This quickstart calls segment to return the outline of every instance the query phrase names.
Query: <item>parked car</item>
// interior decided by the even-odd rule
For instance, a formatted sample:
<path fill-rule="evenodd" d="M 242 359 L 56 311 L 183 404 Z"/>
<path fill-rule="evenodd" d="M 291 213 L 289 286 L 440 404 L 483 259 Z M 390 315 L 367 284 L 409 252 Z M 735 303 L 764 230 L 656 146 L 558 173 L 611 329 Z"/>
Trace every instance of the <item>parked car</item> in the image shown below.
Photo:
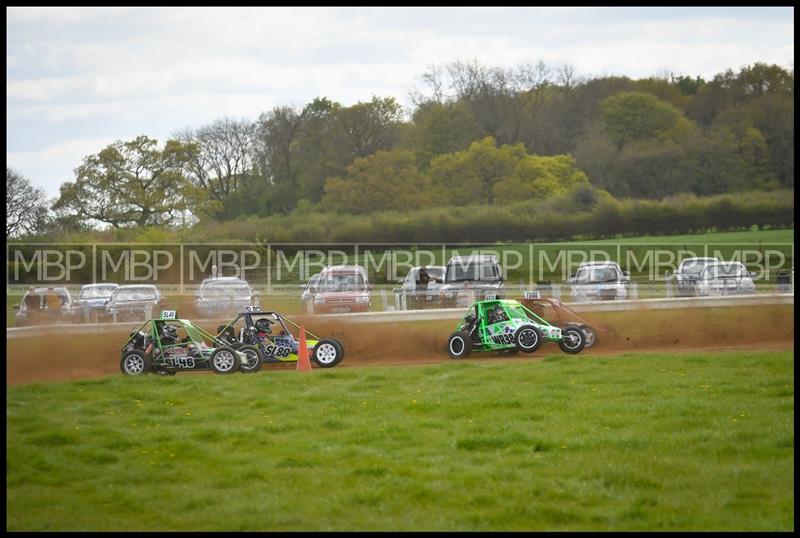
<path fill-rule="evenodd" d="M 87 284 L 82 286 L 74 302 L 74 306 L 76 310 L 76 320 L 85 323 L 97 323 L 105 320 L 108 315 L 107 306 L 113 292 L 119 285 L 115 283 L 97 283 L 95 284 Z"/>
<path fill-rule="evenodd" d="M 444 283 L 439 289 L 440 304 L 445 307 L 467 306 L 477 300 L 501 299 L 504 281 L 501 267 L 494 255 L 472 255 L 470 256 L 453 256 L 447 263 L 444 276 Z"/>
<path fill-rule="evenodd" d="M 153 285 L 125 285 L 119 287 L 114 290 L 107 305 L 107 310 L 114 322 L 135 320 L 133 321 L 152 319 L 153 307 L 161 302 L 161 296 L 159 290 Z"/>
<path fill-rule="evenodd" d="M 682 260 L 677 270 L 673 276 L 676 286 L 676 293 L 680 296 L 692 296 L 697 294 L 696 287 L 703 269 L 709 264 L 721 261 L 715 257 L 692 257 Z"/>
<path fill-rule="evenodd" d="M 603 300 L 626 299 L 628 295 L 628 288 L 630 281 L 629 272 L 622 271 L 618 263 L 606 261 L 600 262 L 585 262 L 580 265 L 576 273 L 568 278 L 567 283 L 571 285 L 570 295 L 578 301 L 593 300 Z"/>
<path fill-rule="evenodd" d="M 320 275 L 319 273 L 312 276 L 311 277 L 303 289 L 301 296 L 301 301 L 302 311 L 308 313 L 312 313 L 314 308 L 313 303 L 314 297 L 317 292 Z"/>
<path fill-rule="evenodd" d="M 203 281 L 196 295 L 196 305 L 198 316 L 211 318 L 223 315 L 231 315 L 242 310 L 245 305 L 258 304 L 255 293 L 246 281 L 235 277 L 218 277 L 207 279 Z"/>
<path fill-rule="evenodd" d="M 696 288 L 699 296 L 747 293 L 755 293 L 755 285 L 752 279 L 755 273 L 748 272 L 744 265 L 740 262 L 728 262 L 723 261 L 705 265 L 701 273 Z"/>
<path fill-rule="evenodd" d="M 370 310 L 370 287 L 366 271 L 362 265 L 340 265 L 325 267 L 321 272 L 317 285 L 317 289 L 313 296 L 312 313 L 364 312 Z"/>
<path fill-rule="evenodd" d="M 427 283 L 420 281 L 420 270 L 423 266 L 420 266 L 412 268 L 401 282 L 400 292 L 405 303 L 405 307 L 413 309 L 418 308 L 424 308 L 427 306 L 439 307 L 439 290 L 442 286 L 444 281 L 445 266 L 424 266 L 429 278 Z"/>
<path fill-rule="evenodd" d="M 68 290 L 63 287 L 30 287 L 24 295 L 19 305 L 13 307 L 18 310 L 15 315 L 15 325 L 19 327 L 71 323 L 75 322 L 75 312 L 72 299 Z"/>

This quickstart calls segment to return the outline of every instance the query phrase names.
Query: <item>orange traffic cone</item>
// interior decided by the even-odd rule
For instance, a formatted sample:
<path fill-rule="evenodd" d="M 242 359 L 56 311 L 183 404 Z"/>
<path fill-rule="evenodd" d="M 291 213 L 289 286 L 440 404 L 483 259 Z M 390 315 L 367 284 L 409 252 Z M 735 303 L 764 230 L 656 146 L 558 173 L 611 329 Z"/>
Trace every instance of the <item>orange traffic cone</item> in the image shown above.
<path fill-rule="evenodd" d="M 300 331 L 300 339 L 298 353 L 298 359 L 297 363 L 296 370 L 301 371 L 311 371 L 312 369 L 310 362 L 308 351 L 307 343 L 305 333 L 304 326 L 301 326 Z"/>

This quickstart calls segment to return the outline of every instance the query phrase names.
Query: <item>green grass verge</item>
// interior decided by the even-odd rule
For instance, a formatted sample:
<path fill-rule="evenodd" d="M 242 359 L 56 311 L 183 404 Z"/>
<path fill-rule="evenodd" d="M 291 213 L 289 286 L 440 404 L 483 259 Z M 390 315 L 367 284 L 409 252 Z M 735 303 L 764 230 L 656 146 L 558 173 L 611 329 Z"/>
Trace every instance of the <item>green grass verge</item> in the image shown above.
<path fill-rule="evenodd" d="M 229 376 L 182 374 L 172 378 L 147 377 L 7 387 L 7 530 L 638 530 L 794 530 L 793 354 L 789 352 L 737 352 L 731 353 L 647 354 L 587 358 L 550 355 L 540 362 L 474 359 L 431 366 L 342 368 L 302 373 L 284 369 Z"/>

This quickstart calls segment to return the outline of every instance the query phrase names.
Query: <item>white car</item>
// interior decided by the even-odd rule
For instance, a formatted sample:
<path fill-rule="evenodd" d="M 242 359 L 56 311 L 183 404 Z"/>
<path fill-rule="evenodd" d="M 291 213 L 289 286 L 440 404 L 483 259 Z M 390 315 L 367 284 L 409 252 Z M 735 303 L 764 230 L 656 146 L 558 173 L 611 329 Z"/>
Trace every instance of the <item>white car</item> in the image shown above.
<path fill-rule="evenodd" d="M 698 295 L 718 295 L 748 293 L 755 293 L 755 285 L 752 278 L 756 273 L 749 272 L 741 262 L 723 262 L 710 263 L 704 267 L 697 282 L 696 289 Z"/>
<path fill-rule="evenodd" d="M 115 288 L 106 306 L 107 311 L 112 317 L 114 322 L 125 321 L 134 321 L 152 319 L 153 315 L 153 310 L 156 305 L 160 304 L 162 299 L 159 290 L 153 285 L 124 285 Z"/>
<path fill-rule="evenodd" d="M 622 271 L 618 263 L 605 261 L 606 262 L 586 262 L 581 264 L 575 274 L 571 276 L 566 282 L 571 285 L 570 295 L 578 301 L 593 300 L 605 300 L 626 299 L 628 295 L 628 290 L 630 279 L 628 272 Z"/>
<path fill-rule="evenodd" d="M 428 305 L 439 307 L 439 291 L 443 284 L 445 271 L 445 266 L 425 266 L 430 279 L 427 284 L 418 283 L 419 273 L 421 266 L 418 267 L 413 267 L 401 282 L 401 291 L 405 298 L 407 307 L 412 308 L 422 308 Z"/>
<path fill-rule="evenodd" d="M 202 317 L 214 317 L 241 312 L 245 306 L 258 305 L 256 294 L 246 281 L 235 277 L 216 277 L 206 279 L 202 282 L 195 301 L 198 315 Z"/>
<path fill-rule="evenodd" d="M 691 296 L 697 293 L 696 287 L 703 269 L 709 264 L 721 262 L 717 257 L 692 257 L 682 260 L 674 276 L 677 289 L 677 295 L 682 296 Z"/>

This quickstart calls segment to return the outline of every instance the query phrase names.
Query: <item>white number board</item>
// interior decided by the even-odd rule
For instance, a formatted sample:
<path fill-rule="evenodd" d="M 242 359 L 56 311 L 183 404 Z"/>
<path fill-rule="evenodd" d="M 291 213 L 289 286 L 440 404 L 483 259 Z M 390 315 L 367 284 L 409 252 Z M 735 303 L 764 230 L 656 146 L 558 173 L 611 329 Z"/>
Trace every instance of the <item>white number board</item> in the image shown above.
<path fill-rule="evenodd" d="M 161 319 L 175 319 L 177 318 L 175 310 L 166 310 L 161 312 Z"/>

